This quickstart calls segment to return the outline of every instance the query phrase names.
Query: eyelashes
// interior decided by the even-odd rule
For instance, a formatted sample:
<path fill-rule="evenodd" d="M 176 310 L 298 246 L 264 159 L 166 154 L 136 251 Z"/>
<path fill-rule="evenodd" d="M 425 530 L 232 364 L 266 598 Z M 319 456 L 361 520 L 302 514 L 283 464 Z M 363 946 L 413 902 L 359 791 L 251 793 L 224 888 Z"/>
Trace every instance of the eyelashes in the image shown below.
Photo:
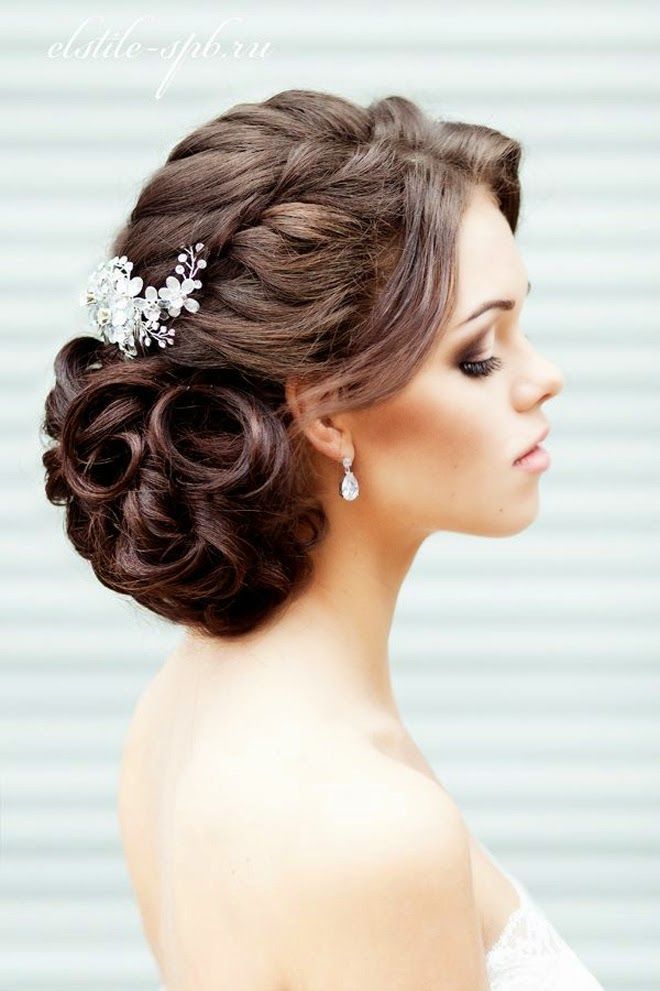
<path fill-rule="evenodd" d="M 458 364 L 458 368 L 468 377 L 485 377 L 503 366 L 502 360 L 498 357 L 494 355 L 484 360 L 464 360 Z M 529 340 L 528 334 L 521 335 L 527 340 Z"/>
<path fill-rule="evenodd" d="M 497 369 L 501 368 L 503 363 L 499 357 L 492 356 L 487 359 L 478 361 L 471 361 L 467 360 L 459 363 L 458 367 L 464 374 L 470 377 L 478 377 L 487 376 Z"/>

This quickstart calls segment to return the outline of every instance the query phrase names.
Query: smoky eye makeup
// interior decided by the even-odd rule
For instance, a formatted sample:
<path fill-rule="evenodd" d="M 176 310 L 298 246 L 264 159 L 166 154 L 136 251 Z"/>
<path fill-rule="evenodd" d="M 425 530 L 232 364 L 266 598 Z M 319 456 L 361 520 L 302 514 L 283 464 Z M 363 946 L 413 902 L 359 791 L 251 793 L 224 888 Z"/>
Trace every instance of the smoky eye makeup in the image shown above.
<path fill-rule="evenodd" d="M 492 329 L 490 326 L 477 334 L 465 345 L 459 350 L 456 356 L 456 362 L 459 363 L 478 360 L 486 351 L 487 340 Z"/>
<path fill-rule="evenodd" d="M 486 357 L 478 357 L 484 354 L 486 340 L 491 328 L 487 329 L 476 336 L 469 344 L 459 351 L 459 355 L 454 362 L 458 370 L 464 375 L 471 378 L 484 377 L 503 367 L 503 361 L 499 356 L 492 354 Z M 528 334 L 521 334 L 525 339 L 529 340 Z"/>
<path fill-rule="evenodd" d="M 502 366 L 501 360 L 495 355 L 485 356 L 486 350 L 486 344 L 492 327 L 488 327 L 476 335 L 469 343 L 459 350 L 458 354 L 454 361 L 456 367 L 464 376 L 472 378 L 484 377 Z"/>

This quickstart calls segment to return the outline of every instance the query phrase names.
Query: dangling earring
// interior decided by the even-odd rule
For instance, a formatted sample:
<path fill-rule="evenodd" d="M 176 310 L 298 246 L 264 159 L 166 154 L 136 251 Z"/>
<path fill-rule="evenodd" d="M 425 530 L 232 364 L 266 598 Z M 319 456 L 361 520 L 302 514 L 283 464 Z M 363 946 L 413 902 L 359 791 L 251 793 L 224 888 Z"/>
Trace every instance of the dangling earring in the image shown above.
<path fill-rule="evenodd" d="M 341 481 L 339 489 L 341 496 L 346 500 L 351 501 L 357 498 L 359 494 L 359 485 L 356 476 L 351 472 L 352 458 L 348 457 L 343 457 L 342 462 L 345 473 Z"/>

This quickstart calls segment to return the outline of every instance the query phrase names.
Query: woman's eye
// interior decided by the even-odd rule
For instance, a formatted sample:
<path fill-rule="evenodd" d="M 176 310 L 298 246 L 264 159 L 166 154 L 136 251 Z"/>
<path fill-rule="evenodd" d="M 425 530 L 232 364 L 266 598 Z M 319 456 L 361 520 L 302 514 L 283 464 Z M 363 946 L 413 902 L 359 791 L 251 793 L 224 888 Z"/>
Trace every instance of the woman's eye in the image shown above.
<path fill-rule="evenodd" d="M 492 356 L 487 359 L 478 361 L 473 361 L 467 360 L 459 363 L 458 367 L 466 376 L 473 377 L 486 376 L 495 370 L 502 367 L 502 361 L 496 356 Z"/>

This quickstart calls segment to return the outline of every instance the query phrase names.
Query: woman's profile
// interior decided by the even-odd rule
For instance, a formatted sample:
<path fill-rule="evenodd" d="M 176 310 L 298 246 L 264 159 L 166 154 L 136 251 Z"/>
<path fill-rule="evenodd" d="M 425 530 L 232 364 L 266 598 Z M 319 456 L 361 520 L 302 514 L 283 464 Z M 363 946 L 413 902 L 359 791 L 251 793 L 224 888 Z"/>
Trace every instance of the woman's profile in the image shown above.
<path fill-rule="evenodd" d="M 47 398 L 44 427 L 53 444 L 43 455 L 48 499 L 66 507 L 67 534 L 102 583 L 182 628 L 182 637 L 138 701 L 125 742 L 118 786 L 118 812 L 126 860 L 147 938 L 167 991 L 539 991 L 597 991 L 601 987 L 517 880 L 481 844 L 403 724 L 390 679 L 388 640 L 401 586 L 424 539 L 439 530 L 502 538 L 529 528 L 539 513 L 539 478 L 550 462 L 542 444 L 549 427 L 546 404 L 562 390 L 562 372 L 524 335 L 521 314 L 531 284 L 515 238 L 520 208 L 520 143 L 487 126 L 431 119 L 409 99 L 393 95 L 363 107 L 329 93 L 289 89 L 259 103 L 238 104 L 183 138 L 147 182 L 88 289 L 85 304 L 99 331 L 67 341 L 55 359 L 56 381 Z"/>

